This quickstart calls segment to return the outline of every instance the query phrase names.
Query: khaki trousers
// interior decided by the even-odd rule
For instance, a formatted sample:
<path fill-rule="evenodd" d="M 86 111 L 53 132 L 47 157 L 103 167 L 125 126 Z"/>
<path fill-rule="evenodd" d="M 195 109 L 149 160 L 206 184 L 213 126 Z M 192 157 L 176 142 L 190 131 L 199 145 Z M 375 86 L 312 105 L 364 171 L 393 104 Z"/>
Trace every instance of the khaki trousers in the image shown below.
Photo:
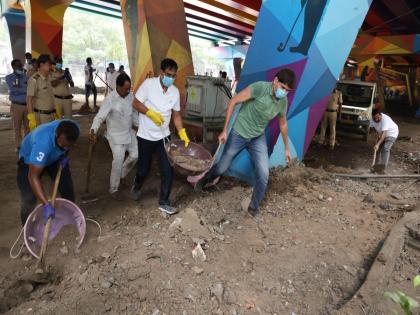
<path fill-rule="evenodd" d="M 38 112 L 34 112 L 36 120 L 37 126 L 39 126 L 39 125 L 53 121 L 55 119 L 54 114 L 55 113 L 49 114 L 42 114 Z"/>
<path fill-rule="evenodd" d="M 73 118 L 72 117 L 72 99 L 63 99 L 55 98 L 55 105 L 59 107 L 64 118 L 69 119 Z"/>
<path fill-rule="evenodd" d="M 329 138 L 329 145 L 331 146 L 335 146 L 336 138 L 336 130 L 337 112 L 325 112 L 321 123 L 321 128 L 320 132 L 319 141 L 320 144 L 324 144 L 325 140 L 325 136 L 327 127 L 329 126 L 330 137 Z"/>
<path fill-rule="evenodd" d="M 26 136 L 29 132 L 28 122 L 27 118 L 27 114 L 28 114 L 26 105 L 21 105 L 13 103 L 12 103 L 10 108 L 10 112 L 11 114 L 14 133 L 15 146 L 18 148 L 19 147 L 24 136 Z M 23 137 L 22 134 L 22 128 L 23 130 Z"/>

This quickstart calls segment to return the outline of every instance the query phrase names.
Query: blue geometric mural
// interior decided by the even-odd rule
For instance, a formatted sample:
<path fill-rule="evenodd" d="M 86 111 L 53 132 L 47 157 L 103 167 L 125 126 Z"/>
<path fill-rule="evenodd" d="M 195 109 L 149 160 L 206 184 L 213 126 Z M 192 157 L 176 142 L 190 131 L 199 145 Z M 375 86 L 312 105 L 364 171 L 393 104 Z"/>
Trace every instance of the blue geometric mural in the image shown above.
<path fill-rule="evenodd" d="M 329 98 L 371 4 L 373 0 L 353 0 L 349 1 L 325 0 L 267 0 L 263 2 L 242 72 L 238 87 L 238 91 L 257 81 L 272 81 L 276 73 L 283 68 L 292 69 L 296 75 L 295 90 L 288 95 L 289 107 L 287 119 L 289 128 L 289 144 L 292 156 L 302 159 L 309 145 L 325 109 Z M 278 118 L 274 118 L 266 130 L 267 141 L 269 149 L 271 167 L 285 165 L 283 140 L 279 136 Z M 248 153 L 245 149 L 235 159 L 227 174 L 252 183 L 254 179 L 253 169 Z"/>

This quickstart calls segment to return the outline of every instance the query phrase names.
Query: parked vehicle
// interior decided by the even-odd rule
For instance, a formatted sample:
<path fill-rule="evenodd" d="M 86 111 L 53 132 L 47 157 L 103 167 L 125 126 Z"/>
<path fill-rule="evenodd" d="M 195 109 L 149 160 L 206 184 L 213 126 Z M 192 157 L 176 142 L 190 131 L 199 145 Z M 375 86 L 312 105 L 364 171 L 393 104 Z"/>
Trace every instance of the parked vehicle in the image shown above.
<path fill-rule="evenodd" d="M 356 81 L 339 80 L 336 87 L 342 92 L 343 98 L 343 103 L 341 111 L 338 116 L 337 127 L 338 129 L 362 135 L 364 140 L 367 141 L 369 132 L 369 126 L 375 104 L 376 92 L 376 83 Z"/>

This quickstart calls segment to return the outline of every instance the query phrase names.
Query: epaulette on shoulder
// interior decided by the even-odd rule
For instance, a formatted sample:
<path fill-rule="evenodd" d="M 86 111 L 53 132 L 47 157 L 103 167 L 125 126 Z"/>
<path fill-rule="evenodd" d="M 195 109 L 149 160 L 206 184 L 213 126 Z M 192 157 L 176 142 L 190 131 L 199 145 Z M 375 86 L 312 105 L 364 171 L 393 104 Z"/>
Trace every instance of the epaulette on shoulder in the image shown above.
<path fill-rule="evenodd" d="M 37 80 L 40 76 L 40 75 L 41 74 L 37 73 L 33 75 L 32 78 L 33 79 Z"/>

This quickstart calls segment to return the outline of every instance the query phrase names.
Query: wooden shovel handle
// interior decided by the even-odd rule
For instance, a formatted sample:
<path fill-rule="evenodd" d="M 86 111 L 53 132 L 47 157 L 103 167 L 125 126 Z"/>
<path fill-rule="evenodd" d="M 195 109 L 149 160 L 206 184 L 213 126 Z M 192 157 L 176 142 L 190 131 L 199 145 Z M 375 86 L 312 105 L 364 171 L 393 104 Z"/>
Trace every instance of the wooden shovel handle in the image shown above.
<path fill-rule="evenodd" d="M 376 157 L 377 151 L 375 148 L 374 152 L 372 164 L 372 167 L 374 167 L 376 162 Z"/>
<path fill-rule="evenodd" d="M 41 249 L 37 266 L 37 269 L 43 270 L 44 268 L 45 258 L 48 245 L 48 240 L 51 228 L 52 220 L 50 216 L 47 221 L 46 225 L 44 229 L 42 245 L 41 244 Z M 51 204 L 54 208 L 55 207 L 56 197 L 57 197 L 58 189 L 61 177 L 62 170 L 62 166 L 60 165 L 55 179 L 52 196 L 51 199 Z"/>
<path fill-rule="evenodd" d="M 209 169 L 213 166 L 216 160 L 216 158 L 221 148 L 222 144 L 220 143 L 219 143 L 217 148 L 213 156 Z"/>

